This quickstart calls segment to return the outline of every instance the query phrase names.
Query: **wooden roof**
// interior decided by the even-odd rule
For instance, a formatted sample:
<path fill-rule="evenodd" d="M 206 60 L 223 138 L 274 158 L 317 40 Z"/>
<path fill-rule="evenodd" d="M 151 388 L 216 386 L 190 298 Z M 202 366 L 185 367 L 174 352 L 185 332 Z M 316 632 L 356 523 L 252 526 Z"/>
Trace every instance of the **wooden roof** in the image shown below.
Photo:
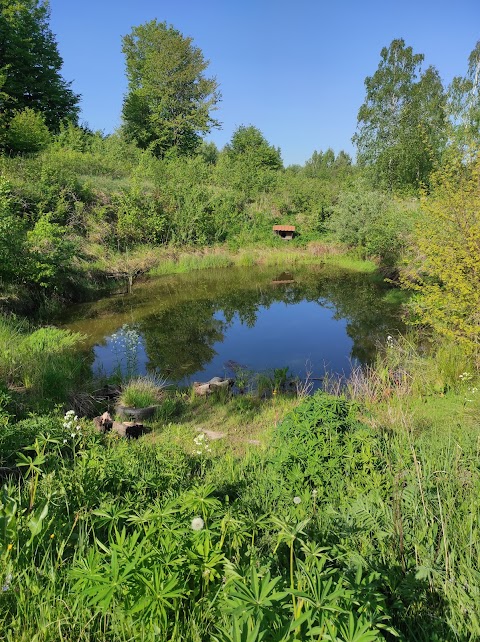
<path fill-rule="evenodd" d="M 273 231 L 277 231 L 294 232 L 295 230 L 295 226 L 291 225 L 274 225 L 273 227 Z"/>

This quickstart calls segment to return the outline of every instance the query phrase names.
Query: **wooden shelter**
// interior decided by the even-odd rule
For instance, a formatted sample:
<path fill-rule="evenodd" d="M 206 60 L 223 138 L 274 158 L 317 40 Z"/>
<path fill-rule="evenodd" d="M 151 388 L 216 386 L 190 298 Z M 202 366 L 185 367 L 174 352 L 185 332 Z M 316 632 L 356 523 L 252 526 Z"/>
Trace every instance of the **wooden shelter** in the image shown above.
<path fill-rule="evenodd" d="M 283 239 L 288 240 L 292 240 L 295 233 L 295 226 L 291 225 L 273 225 L 273 232 Z"/>

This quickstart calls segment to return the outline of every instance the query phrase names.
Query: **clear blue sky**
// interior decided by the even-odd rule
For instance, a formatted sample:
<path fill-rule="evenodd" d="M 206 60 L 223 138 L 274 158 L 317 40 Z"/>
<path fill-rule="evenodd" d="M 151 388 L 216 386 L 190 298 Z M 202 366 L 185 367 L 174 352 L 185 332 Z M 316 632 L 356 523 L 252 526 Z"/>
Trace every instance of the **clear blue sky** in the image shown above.
<path fill-rule="evenodd" d="M 403 38 L 416 52 L 425 54 L 425 65 L 434 64 L 445 83 L 466 72 L 468 55 L 480 38 L 480 0 L 267 0 L 81 0 L 50 0 L 51 22 L 64 62 L 63 75 L 81 95 L 82 119 L 93 128 L 109 133 L 119 126 L 122 102 L 127 87 L 120 39 L 133 27 L 155 18 L 168 23 L 192 38 L 210 62 L 208 73 L 217 77 L 223 98 L 215 115 L 224 125 L 208 137 L 220 147 L 227 143 L 237 126 L 252 124 L 259 128 L 271 143 L 280 147 L 285 164 L 304 163 L 314 151 L 331 147 L 337 152 L 342 149 L 355 154 L 350 139 L 355 131 L 357 111 L 364 98 L 364 78 L 376 72 L 381 48 L 396 38 Z"/>

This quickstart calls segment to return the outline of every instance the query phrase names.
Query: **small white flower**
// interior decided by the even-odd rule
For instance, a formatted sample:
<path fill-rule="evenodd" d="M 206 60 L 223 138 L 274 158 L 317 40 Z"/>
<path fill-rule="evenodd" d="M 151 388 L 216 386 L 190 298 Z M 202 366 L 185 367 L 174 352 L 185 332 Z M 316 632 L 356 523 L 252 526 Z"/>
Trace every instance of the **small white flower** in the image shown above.
<path fill-rule="evenodd" d="M 67 439 L 63 439 L 63 443 L 66 444 L 67 443 Z"/>
<path fill-rule="evenodd" d="M 73 433 L 71 433 L 71 437 L 74 438 L 75 436 L 75 434 Z"/>
<path fill-rule="evenodd" d="M 318 492 L 318 491 L 315 487 L 312 491 L 312 495 L 315 497 L 317 496 Z"/>
<path fill-rule="evenodd" d="M 74 419 L 75 422 L 78 421 L 78 416 L 76 415 L 75 414 Z"/>
<path fill-rule="evenodd" d="M 298 505 L 299 504 L 300 504 L 302 500 L 301 499 L 299 496 L 295 496 L 293 499 L 294 504 Z"/>
<path fill-rule="evenodd" d="M 191 528 L 195 531 L 199 531 L 203 529 L 204 527 L 204 521 L 201 517 L 197 517 L 192 520 L 191 524 Z"/>
<path fill-rule="evenodd" d="M 8 574 L 5 579 L 5 583 L 2 587 L 2 591 L 5 592 L 9 590 L 10 588 L 11 583 L 12 579 L 13 579 L 12 574 Z"/>

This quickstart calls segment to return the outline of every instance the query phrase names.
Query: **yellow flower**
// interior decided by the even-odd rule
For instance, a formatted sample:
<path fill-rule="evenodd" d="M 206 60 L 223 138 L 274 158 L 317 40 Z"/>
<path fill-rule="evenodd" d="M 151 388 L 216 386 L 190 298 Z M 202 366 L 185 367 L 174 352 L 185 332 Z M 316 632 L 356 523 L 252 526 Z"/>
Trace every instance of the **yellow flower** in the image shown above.
<path fill-rule="evenodd" d="M 13 545 L 11 542 L 9 545 L 8 543 L 7 550 L 8 551 L 9 551 L 13 549 Z"/>
<path fill-rule="evenodd" d="M 50 536 L 50 539 L 53 539 L 55 535 L 53 532 Z"/>

